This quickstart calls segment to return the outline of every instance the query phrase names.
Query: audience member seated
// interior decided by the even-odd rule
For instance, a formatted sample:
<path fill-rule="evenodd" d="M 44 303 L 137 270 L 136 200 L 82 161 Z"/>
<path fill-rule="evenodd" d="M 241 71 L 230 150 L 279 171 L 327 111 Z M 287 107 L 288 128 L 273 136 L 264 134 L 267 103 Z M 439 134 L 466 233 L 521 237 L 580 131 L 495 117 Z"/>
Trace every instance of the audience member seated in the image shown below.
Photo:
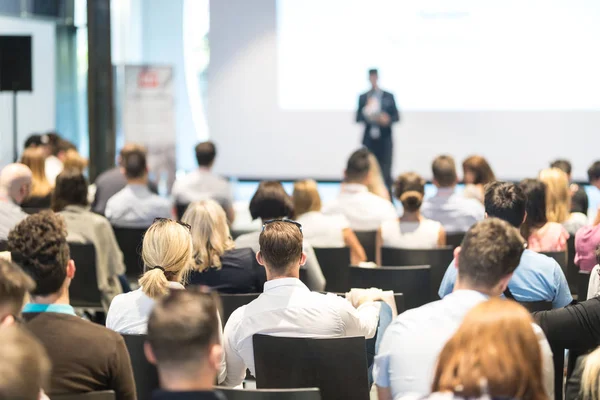
<path fill-rule="evenodd" d="M 547 216 L 547 188 L 545 183 L 535 179 L 526 179 L 519 183 L 527 198 L 527 213 L 526 219 L 521 228 L 522 236 L 528 240 L 528 249 L 538 252 L 545 252 L 566 251 L 569 234 L 563 226 L 556 222 L 549 222 Z"/>
<path fill-rule="evenodd" d="M 62 139 L 56 132 L 50 132 L 42 136 L 42 141 L 44 144 L 47 156 L 45 162 L 45 170 L 47 178 L 51 186 L 54 186 L 56 178 L 63 169 L 63 163 L 65 148 L 64 150 L 65 144 Z"/>
<path fill-rule="evenodd" d="M 117 158 L 117 166 L 114 167 L 100 174 L 96 179 L 94 183 L 96 189 L 95 192 L 95 196 L 92 205 L 92 211 L 99 214 L 104 215 L 105 213 L 106 205 L 109 199 L 128 185 L 127 184 L 127 180 L 123 172 L 123 161 L 127 153 L 134 150 L 146 153 L 146 149 L 142 146 L 137 144 L 129 143 L 122 148 L 118 157 Z M 156 185 L 149 181 L 148 186 L 151 191 L 156 194 L 157 193 L 157 189 Z"/>
<path fill-rule="evenodd" d="M 69 304 L 69 286 L 75 275 L 75 263 L 70 259 L 66 228 L 61 216 L 48 211 L 43 211 L 28 217 L 20 223 L 9 233 L 8 248 L 15 262 L 35 281 L 36 287 L 31 294 L 30 303 L 26 304 L 23 310 L 23 314 L 28 330 L 36 336 L 43 344 L 53 365 L 49 394 L 62 394 L 109 390 L 115 391 L 117 399 L 136 399 L 135 387 L 130 360 L 124 341 L 120 335 L 104 327 L 77 317 L 73 309 Z"/>
<path fill-rule="evenodd" d="M 254 251 L 250 248 L 235 248 L 235 243 L 231 238 L 225 212 L 221 206 L 214 200 L 202 200 L 202 201 L 190 204 L 182 219 L 184 223 L 190 225 L 193 245 L 193 256 L 190 262 L 191 266 L 191 272 L 188 281 L 189 285 L 205 285 L 221 293 L 237 294 L 262 292 L 266 277 L 265 269 L 257 263 Z"/>
<path fill-rule="evenodd" d="M 329 203 L 324 207 L 323 212 L 329 215 L 344 215 L 350 223 L 350 227 L 355 231 L 374 231 L 378 229 L 384 221 L 397 219 L 396 210 L 390 201 L 382 198 L 370 192 L 367 186 L 369 182 L 369 172 L 371 168 L 371 154 L 366 148 L 361 148 L 353 153 L 348 160 L 344 180 L 341 187 L 341 191 L 336 200 Z"/>
<path fill-rule="evenodd" d="M 379 162 L 373 153 L 369 152 L 369 171 L 366 185 L 370 193 L 374 194 L 388 201 L 391 201 L 391 198 L 389 190 L 386 186 L 386 184 L 380 167 Z"/>
<path fill-rule="evenodd" d="M 33 291 L 35 285 L 33 281 L 20 267 L 13 263 L 4 259 L 0 259 L 0 329 L 4 326 L 11 325 L 20 320 L 21 316 L 21 311 L 24 305 L 27 294 Z"/>
<path fill-rule="evenodd" d="M 436 361 L 444 345 L 457 330 L 467 312 L 490 297 L 500 296 L 506 288 L 520 260 L 524 247 L 523 239 L 516 228 L 504 221 L 494 218 L 489 218 L 474 225 L 465 235 L 462 248 L 455 250 L 457 256 L 458 276 L 454 292 L 441 300 L 404 312 L 390 325 L 385 334 L 375 361 L 374 374 L 380 400 L 398 399 L 406 394 L 426 395 L 430 392 L 436 366 Z M 552 356 L 550 349 L 541 331 L 537 328 L 539 341 L 544 352 L 545 391 L 548 396 L 552 397 L 554 393 L 553 386 L 554 382 Z"/>
<path fill-rule="evenodd" d="M 600 242 L 600 220 L 595 225 L 582 228 L 578 231 L 575 237 L 575 263 L 581 271 L 591 271 L 594 266 L 598 263 L 596 257 L 596 249 Z"/>
<path fill-rule="evenodd" d="M 553 258 L 540 254 L 529 249 L 525 249 L 520 259 L 519 265 L 509 283 L 505 294 L 520 302 L 552 301 L 554 308 L 564 307 L 573 301 L 565 275 L 559 264 Z M 526 217 L 527 197 L 520 187 L 511 183 L 501 182 L 494 182 L 486 187 L 485 204 L 486 217 L 494 217 L 504 220 L 519 229 Z M 454 260 L 448 268 L 440 286 L 438 294 L 442 298 L 453 292 L 457 275 L 457 270 Z"/>
<path fill-rule="evenodd" d="M 585 188 L 574 183 L 570 183 L 571 205 L 570 213 L 582 213 L 588 215 L 589 201 Z M 560 159 L 551 163 L 550 168 L 556 168 L 561 170 L 566 173 L 568 178 L 569 182 L 571 182 L 571 176 L 572 168 L 571 164 L 568 160 Z"/>
<path fill-rule="evenodd" d="M 17 326 L 12 326 L 0 329 L 0 385 L 0 398 L 8 400 L 50 400 L 44 393 L 44 389 L 48 389 L 50 379 L 51 365 L 47 353 L 44 348 L 36 338 L 24 328 Z"/>
<path fill-rule="evenodd" d="M 540 172 L 539 179 L 546 184 L 547 191 L 546 195 L 547 211 L 547 218 L 549 222 L 556 222 L 562 224 L 569 234 L 574 234 L 581 228 L 589 224 L 586 214 L 579 212 L 571 212 L 571 193 L 569 187 L 569 180 L 567 174 L 558 168 L 545 169 Z"/>
<path fill-rule="evenodd" d="M 422 215 L 431 220 L 439 221 L 447 232 L 453 233 L 458 232 L 465 232 L 476 222 L 484 219 L 484 212 L 483 205 L 477 200 L 455 193 L 455 187 L 458 181 L 454 159 L 448 155 L 437 156 L 432 165 L 433 183 L 437 188 L 437 192 L 432 198 L 425 200 L 421 210 Z"/>
<path fill-rule="evenodd" d="M 596 264 L 591 271 L 588 286 L 587 298 L 588 300 L 592 298 L 600 296 L 600 242 L 596 247 L 595 252 L 595 256 Z M 579 299 L 580 301 L 585 299 Z"/>
<path fill-rule="evenodd" d="M 21 163 L 29 167 L 32 173 L 32 181 L 31 190 L 28 197 L 21 203 L 21 207 L 25 208 L 42 209 L 46 209 L 50 208 L 52 191 L 52 188 L 46 177 L 45 170 L 45 158 L 44 149 L 37 147 L 39 148 L 29 148 L 24 151 L 21 159 Z"/>
<path fill-rule="evenodd" d="M 0 240 L 6 240 L 9 232 L 14 226 L 28 216 L 22 211 L 19 205 L 27 198 L 31 189 L 32 179 L 32 173 L 30 169 L 23 164 L 16 163 L 5 166 L 0 172 Z"/>
<path fill-rule="evenodd" d="M 582 362 L 578 360 L 578 364 L 573 374 L 567 383 L 567 389 L 565 395 L 565 400 L 600 400 L 600 348 L 597 348 L 588 355 L 584 357 Z"/>
<path fill-rule="evenodd" d="M 152 400 L 225 400 L 220 394 L 212 391 L 216 380 L 223 354 L 222 348 L 219 342 L 220 324 L 217 318 L 218 302 L 216 296 L 203 292 L 201 287 L 186 290 L 174 291 L 166 297 L 158 301 L 151 314 L 148 323 L 148 334 L 145 346 L 145 353 L 148 360 L 157 366 L 161 388 L 153 393 Z"/>
<path fill-rule="evenodd" d="M 463 162 L 463 181 L 465 185 L 463 193 L 464 197 L 476 199 L 481 203 L 484 203 L 485 185 L 497 180 L 490 166 L 485 158 L 481 156 L 476 155 L 466 158 Z"/>
<path fill-rule="evenodd" d="M 175 181 L 172 190 L 172 194 L 175 204 L 179 204 L 184 205 L 207 199 L 212 199 L 218 202 L 225 211 L 229 222 L 233 222 L 235 215 L 233 207 L 233 194 L 231 186 L 227 180 L 212 172 L 212 168 L 214 164 L 217 152 L 214 142 L 206 141 L 198 144 L 195 149 L 196 157 L 199 168 L 182 178 Z"/>
<path fill-rule="evenodd" d="M 65 153 L 65 157 L 63 165 L 63 169 L 77 170 L 82 173 L 84 172 L 88 165 L 88 160 L 83 157 L 79 153 L 75 148 L 70 148 Z"/>
<path fill-rule="evenodd" d="M 544 391 L 542 372 L 542 356 L 530 314 L 521 306 L 511 301 L 492 299 L 473 308 L 465 317 L 463 322 L 455 334 L 445 345 L 440 354 L 434 376 L 431 395 L 426 399 L 500 399 L 549 400 Z"/>
<path fill-rule="evenodd" d="M 440 222 L 434 221 L 426 218 L 421 215 L 420 210 L 424 197 L 425 180 L 416 173 L 410 172 L 399 176 L 394 185 L 394 193 L 397 199 L 402 203 L 404 212 L 402 216 L 398 219 L 384 222 L 381 228 L 381 242 L 384 247 L 406 248 L 413 249 L 430 249 L 445 246 L 446 242 L 446 234 Z"/>
<path fill-rule="evenodd" d="M 247 305 L 239 308 L 231 315 L 226 325 L 224 334 L 227 371 L 227 378 L 223 384 L 230 386 L 235 386 L 241 383 L 245 377 L 247 368 L 255 375 L 252 336 L 261 333 L 279 336 L 304 337 L 330 337 L 361 336 L 372 339 L 377 333 L 381 303 L 372 301 L 366 296 L 361 300 L 362 304 L 356 309 L 345 299 L 333 294 L 322 294 L 310 291 L 299 279 L 300 266 L 306 261 L 306 255 L 302 250 L 303 239 L 301 229 L 296 222 L 287 220 L 267 222 L 260 236 L 260 250 L 256 257 L 266 269 L 268 282 L 264 286 L 264 291 L 258 298 Z"/>
<path fill-rule="evenodd" d="M 92 243 L 96 250 L 96 264 L 99 289 L 103 297 L 102 301 L 105 309 L 107 309 L 114 296 L 123 292 L 119 276 L 125 274 L 125 266 L 122 253 L 116 240 L 113 229 L 107 219 L 90 211 L 88 206 L 87 195 L 87 182 L 84 176 L 78 170 L 65 170 L 58 175 L 52 201 L 52 209 L 60 214 L 66 223 L 69 242 L 80 243 Z"/>
<path fill-rule="evenodd" d="M 23 148 L 25 151 L 25 149 L 34 148 L 42 148 L 47 147 L 43 140 L 47 141 L 49 139 L 45 136 L 47 135 L 42 135 L 34 133 L 29 136 L 28 137 L 25 141 Z"/>
<path fill-rule="evenodd" d="M 302 180 L 295 183 L 292 197 L 293 201 L 296 220 L 303 226 L 303 230 L 304 240 L 314 247 L 336 248 L 341 247 L 349 247 L 351 254 L 351 261 L 353 265 L 357 265 L 361 262 L 366 261 L 366 255 L 363 248 L 355 234 L 349 226 L 349 222 L 344 215 L 326 215 L 321 212 L 321 199 L 318 190 L 317 183 L 313 180 Z"/>
<path fill-rule="evenodd" d="M 139 288 L 134 291 L 116 296 L 110 305 L 106 320 L 106 326 L 115 331 L 125 334 L 145 334 L 147 329 L 147 321 L 156 299 L 166 296 L 173 289 L 184 289 L 183 284 L 189 272 L 190 261 L 192 257 L 192 242 L 189 228 L 182 225 L 172 220 L 162 219 L 155 222 L 146 232 L 143 239 L 142 252 L 145 273 L 139 279 Z"/>
<path fill-rule="evenodd" d="M 263 224 L 271 220 L 287 218 L 294 214 L 293 202 L 280 183 L 275 181 L 262 181 L 250 202 L 249 208 L 251 216 L 253 220 L 260 218 Z M 306 273 L 307 285 L 311 291 L 323 291 L 325 287 L 326 282 L 319 263 L 312 247 L 309 243 L 304 242 L 303 246 L 303 250 L 306 255 L 305 263 L 303 262 Z M 256 254 L 260 248 L 259 241 L 260 231 L 240 235 L 235 241 L 235 247 L 239 249 L 247 247 L 252 249 Z"/>
<path fill-rule="evenodd" d="M 124 154 L 123 167 L 127 183 L 126 187 L 121 190 L 109 199 L 106 206 L 105 215 L 114 227 L 139 228 L 146 228 L 153 224 L 154 218 L 169 218 L 173 217 L 173 209 L 170 201 L 151 192 L 148 186 L 148 172 L 146 159 L 146 155 L 143 151 L 137 150 L 133 150 Z"/>

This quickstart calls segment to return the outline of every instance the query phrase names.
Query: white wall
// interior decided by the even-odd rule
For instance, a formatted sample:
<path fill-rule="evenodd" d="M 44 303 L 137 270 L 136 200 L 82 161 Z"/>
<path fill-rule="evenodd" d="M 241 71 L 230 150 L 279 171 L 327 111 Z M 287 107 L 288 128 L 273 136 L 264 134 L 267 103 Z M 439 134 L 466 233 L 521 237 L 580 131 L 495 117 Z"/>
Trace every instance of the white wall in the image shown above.
<path fill-rule="evenodd" d="M 326 179 L 340 179 L 348 154 L 359 146 L 362 138 L 361 127 L 354 123 L 354 113 L 349 111 L 283 111 L 277 104 L 276 0 L 220 0 L 211 2 L 211 28 L 210 36 L 211 58 L 209 69 L 208 111 L 210 135 L 220 146 L 217 168 L 222 174 L 253 178 L 279 178 L 312 177 Z M 487 157 L 501 179 L 516 179 L 533 176 L 551 160 L 558 157 L 567 157 L 573 162 L 575 178 L 586 179 L 587 166 L 600 157 L 593 144 L 600 130 L 600 111 L 523 111 L 487 112 L 407 112 L 402 115 L 402 124 L 395 126 L 394 173 L 412 169 L 430 178 L 430 162 L 438 153 L 449 153 L 460 161 L 469 154 L 478 153 Z M 315 63 L 326 63 L 327 59 L 318 59 Z M 331 48 L 331 57 L 335 57 L 335 48 Z M 565 76 L 556 79 L 569 79 Z"/>
<path fill-rule="evenodd" d="M 55 83 L 56 79 L 55 66 L 55 24 L 52 22 L 15 18 L 0 16 L 0 35 L 32 35 L 32 60 L 33 92 L 20 92 L 17 99 L 18 125 L 18 148 L 21 153 L 24 142 L 29 135 L 36 132 L 45 132 L 55 129 L 56 123 L 56 94 Z M 12 92 L 0 92 L 0 166 L 12 162 L 13 136 L 13 121 Z"/>

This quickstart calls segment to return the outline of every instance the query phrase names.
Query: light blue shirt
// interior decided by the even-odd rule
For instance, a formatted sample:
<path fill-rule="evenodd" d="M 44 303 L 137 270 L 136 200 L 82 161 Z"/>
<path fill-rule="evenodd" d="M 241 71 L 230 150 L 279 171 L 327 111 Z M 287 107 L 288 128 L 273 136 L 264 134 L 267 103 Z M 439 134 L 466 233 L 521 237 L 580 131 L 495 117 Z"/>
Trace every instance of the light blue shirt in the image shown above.
<path fill-rule="evenodd" d="M 22 311 L 24 313 L 39 313 L 50 312 L 55 313 L 66 314 L 76 316 L 76 314 L 72 306 L 67 304 L 45 304 L 31 303 L 27 303 L 24 307 Z"/>
<path fill-rule="evenodd" d="M 464 197 L 462 194 L 457 194 L 453 188 L 438 188 L 436 194 L 424 202 L 421 211 L 422 215 L 429 219 L 440 222 L 446 232 L 466 232 L 474 224 L 479 221 L 484 219 L 485 211 L 484 206 L 477 200 Z"/>
<path fill-rule="evenodd" d="M 161 197 L 151 192 L 146 185 L 133 184 L 129 184 L 109 199 L 106 206 L 105 215 L 112 225 L 118 227 L 141 228 L 146 228 L 153 224 L 154 218 L 173 218 L 172 207 L 170 200 Z"/>
<path fill-rule="evenodd" d="M 508 286 L 515 299 L 520 302 L 552 301 L 554 308 L 560 308 L 566 306 L 573 301 L 566 278 L 560 266 L 554 259 L 530 250 L 525 250 Z M 452 261 L 445 274 L 439 289 L 438 295 L 442 298 L 451 294 L 456 280 L 457 272 L 454 261 Z"/>

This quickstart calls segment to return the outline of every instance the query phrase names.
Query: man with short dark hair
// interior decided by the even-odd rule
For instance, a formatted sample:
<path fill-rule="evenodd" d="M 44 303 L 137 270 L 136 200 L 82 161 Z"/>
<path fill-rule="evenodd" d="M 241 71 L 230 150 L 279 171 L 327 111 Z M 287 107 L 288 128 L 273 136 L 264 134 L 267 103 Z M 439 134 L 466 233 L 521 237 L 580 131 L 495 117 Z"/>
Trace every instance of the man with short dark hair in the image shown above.
<path fill-rule="evenodd" d="M 213 167 L 217 153 L 216 145 L 210 141 L 198 143 L 195 149 L 196 158 L 199 168 L 182 178 L 175 181 L 172 191 L 172 196 L 176 204 L 183 205 L 210 198 L 218 202 L 226 212 L 229 222 L 233 222 L 235 215 L 233 207 L 233 196 L 231 186 L 227 180 L 212 172 Z"/>
<path fill-rule="evenodd" d="M 437 189 L 437 193 L 432 197 L 424 201 L 421 212 L 426 218 L 438 221 L 442 224 L 445 231 L 450 233 L 467 231 L 474 223 L 483 219 L 484 215 L 484 209 L 480 202 L 474 199 L 467 198 L 455 192 L 455 188 L 458 181 L 454 159 L 450 156 L 446 155 L 441 155 L 436 157 L 432 164 L 433 182 Z"/>
<path fill-rule="evenodd" d="M 584 188 L 572 182 L 570 186 L 571 196 L 571 212 L 573 213 L 578 212 L 587 215 L 589 206 L 589 200 Z M 571 163 L 567 160 L 563 159 L 559 159 L 554 161 L 550 164 L 550 167 L 559 169 L 566 173 L 571 182 L 571 176 L 572 168 Z"/>
<path fill-rule="evenodd" d="M 157 302 L 148 320 L 148 331 L 145 352 L 147 359 L 157 366 L 162 389 L 154 392 L 152 398 L 158 400 L 192 399 L 197 400 L 222 399 L 221 395 L 212 389 L 220 369 L 222 350 L 219 340 L 220 325 L 217 317 L 218 299 L 215 294 L 205 293 L 201 287 L 193 287 L 187 290 L 172 291 L 169 295 Z"/>
<path fill-rule="evenodd" d="M 525 242 L 518 230 L 507 223 L 495 218 L 490 218 L 473 225 L 466 234 L 461 248 L 455 251 L 458 268 L 457 284 L 453 293 L 441 300 L 405 312 L 397 317 L 385 333 L 375 360 L 374 374 L 380 400 L 398 399 L 409 394 L 424 396 L 430 393 L 437 358 L 442 348 L 460 325 L 465 314 L 475 306 L 491 297 L 500 296 L 506 288 L 518 264 L 525 247 Z M 553 371 L 552 354 L 540 327 L 534 326 L 543 352 L 545 387 L 549 397 L 553 396 Z"/>
<path fill-rule="evenodd" d="M 224 334 L 224 346 L 226 355 L 227 375 L 224 385 L 235 386 L 243 381 L 247 368 L 254 374 L 254 358 L 252 342 L 252 335 L 262 333 L 281 336 L 302 337 L 312 336 L 323 338 L 329 337 L 362 336 L 368 339 L 373 337 L 377 334 L 381 304 L 374 302 L 367 295 L 356 310 L 347 300 L 332 294 L 326 295 L 310 291 L 299 279 L 299 270 L 306 260 L 306 255 L 303 251 L 303 237 L 300 224 L 290 220 L 267 221 L 260 236 L 260 250 L 257 254 L 257 261 L 266 268 L 267 281 L 264 286 L 264 291 L 257 299 L 235 311 L 226 324 Z"/>
<path fill-rule="evenodd" d="M 173 217 L 172 205 L 170 201 L 151 192 L 148 186 L 148 173 L 146 155 L 144 151 L 137 149 L 126 152 L 123 158 L 122 171 L 126 178 L 127 182 L 127 186 L 110 198 L 107 203 L 105 213 L 106 218 L 116 227 L 139 228 L 146 228 L 153 224 L 154 218 L 169 218 Z"/>
<path fill-rule="evenodd" d="M 13 324 L 21 315 L 21 310 L 25 302 L 26 295 L 35 289 L 35 282 L 19 267 L 15 264 L 7 260 L 0 259 L 0 327 Z"/>
<path fill-rule="evenodd" d="M 136 397 L 130 359 L 122 337 L 118 334 L 104 327 L 77 317 L 73 308 L 69 303 L 69 287 L 75 275 L 75 265 L 70 255 L 65 224 L 60 216 L 49 211 L 44 211 L 28 217 L 14 228 L 9 234 L 8 247 L 13 259 L 35 282 L 36 286 L 31 295 L 30 303 L 26 304 L 23 310 L 23 318 L 27 321 L 26 326 L 42 343 L 46 349 L 54 367 L 51 378 L 50 393 L 78 393 L 105 390 L 114 390 L 118 399 L 135 399 Z"/>
<path fill-rule="evenodd" d="M 348 160 L 345 172 L 345 177 L 341 187 L 341 192 L 335 200 L 327 204 L 323 209 L 324 214 L 337 215 L 343 215 L 349 220 L 351 230 L 364 231 L 377 230 L 381 225 L 385 221 L 397 219 L 397 213 L 392 203 L 374 194 L 369 192 L 367 185 L 369 177 L 370 163 L 370 152 L 365 148 L 361 148 L 353 153 Z"/>
<path fill-rule="evenodd" d="M 519 264 L 508 285 L 505 295 L 521 302 L 549 301 L 556 308 L 564 307 L 573 301 L 565 275 L 559 264 L 552 258 L 527 249 L 522 254 Z M 519 186 L 508 182 L 493 182 L 486 187 L 484 204 L 485 204 L 486 217 L 493 217 L 501 219 L 519 229 L 526 217 L 527 196 Z M 454 260 L 448 268 L 439 289 L 438 295 L 442 298 L 452 293 L 457 277 L 457 271 Z"/>

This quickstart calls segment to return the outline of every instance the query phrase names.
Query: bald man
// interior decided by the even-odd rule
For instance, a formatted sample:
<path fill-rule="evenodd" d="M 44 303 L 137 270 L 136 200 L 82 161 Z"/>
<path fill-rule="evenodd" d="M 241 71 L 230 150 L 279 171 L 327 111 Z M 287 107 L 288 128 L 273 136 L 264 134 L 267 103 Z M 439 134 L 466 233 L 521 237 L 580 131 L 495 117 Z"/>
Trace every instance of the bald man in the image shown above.
<path fill-rule="evenodd" d="M 6 240 L 8 236 L 8 232 L 17 224 L 28 216 L 24 213 L 19 206 L 28 196 L 30 192 L 32 179 L 32 172 L 26 165 L 18 163 L 6 165 L 0 172 L 0 240 Z"/>

